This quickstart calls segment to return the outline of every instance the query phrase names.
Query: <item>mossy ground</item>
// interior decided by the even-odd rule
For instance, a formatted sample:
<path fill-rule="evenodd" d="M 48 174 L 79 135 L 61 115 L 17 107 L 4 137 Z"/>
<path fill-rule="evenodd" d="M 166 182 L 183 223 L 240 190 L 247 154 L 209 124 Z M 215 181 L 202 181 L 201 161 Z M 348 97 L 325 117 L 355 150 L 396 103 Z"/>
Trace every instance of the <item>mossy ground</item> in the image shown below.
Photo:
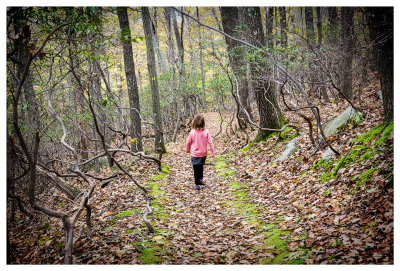
<path fill-rule="evenodd" d="M 348 154 L 343 155 L 337 162 L 330 160 L 325 160 L 321 159 L 314 165 L 313 170 L 324 170 L 324 173 L 320 177 L 320 181 L 328 181 L 338 177 L 339 169 L 347 167 L 352 164 L 361 164 L 364 160 L 369 160 L 377 154 L 383 152 L 380 148 L 385 141 L 390 137 L 394 127 L 393 122 L 385 127 L 381 124 L 373 128 L 352 141 L 353 146 L 351 148 Z M 373 165 L 371 165 L 374 167 L 352 178 L 352 180 L 358 180 L 355 185 L 355 189 L 366 183 L 373 174 L 371 173 L 377 174 L 381 170 Z M 377 135 L 380 138 L 376 139 Z"/>
<path fill-rule="evenodd" d="M 150 207 L 153 209 L 153 214 L 149 215 L 148 217 L 155 230 L 155 235 L 147 237 L 138 242 L 135 242 L 136 247 L 139 248 L 142 254 L 138 259 L 142 261 L 146 264 L 159 264 L 170 258 L 169 253 L 165 248 L 165 245 L 171 242 L 166 238 L 173 233 L 165 229 L 155 227 L 160 224 L 159 221 L 165 220 L 168 218 L 168 214 L 164 207 L 165 202 L 169 200 L 164 188 L 166 185 L 166 180 L 171 168 L 169 165 L 163 164 L 162 169 L 160 173 L 150 178 L 145 185 L 149 192 L 149 194 L 152 198 Z M 105 230 L 110 229 L 118 225 L 118 221 L 127 217 L 143 213 L 143 207 L 126 210 L 115 215 L 109 222 L 110 224 Z M 143 222 L 142 228 L 137 229 L 131 228 L 126 230 L 126 234 L 135 234 L 142 237 L 142 231 L 146 231 L 146 228 Z"/>
<path fill-rule="evenodd" d="M 308 250 L 300 248 L 294 251 L 289 251 L 287 243 L 292 240 L 286 236 L 291 232 L 279 229 L 275 224 L 267 223 L 261 219 L 262 215 L 263 206 L 253 203 L 246 189 L 246 186 L 236 181 L 229 182 L 231 192 L 234 196 L 233 200 L 225 201 L 224 205 L 233 209 L 237 216 L 243 217 L 248 224 L 256 227 L 260 234 L 265 235 L 262 245 L 253 245 L 254 249 L 269 253 L 275 256 L 260 259 L 259 264 L 300 264 L 304 263 L 304 259 L 311 257 L 311 252 Z M 227 164 L 223 157 L 218 157 L 218 167 L 216 166 L 217 173 L 225 177 Z"/>

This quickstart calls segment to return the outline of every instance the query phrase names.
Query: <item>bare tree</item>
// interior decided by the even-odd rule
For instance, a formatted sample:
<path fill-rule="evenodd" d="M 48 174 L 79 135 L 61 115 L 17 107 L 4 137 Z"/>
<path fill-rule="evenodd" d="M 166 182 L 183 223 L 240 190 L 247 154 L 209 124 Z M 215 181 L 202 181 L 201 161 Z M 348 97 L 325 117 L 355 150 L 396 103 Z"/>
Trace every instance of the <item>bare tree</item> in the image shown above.
<path fill-rule="evenodd" d="M 286 32 L 287 30 L 286 13 L 286 8 L 284 7 L 279 7 L 280 19 L 281 37 L 281 43 L 283 47 L 287 47 L 287 36 Z"/>
<path fill-rule="evenodd" d="M 254 87 L 258 110 L 260 118 L 260 126 L 272 129 L 279 129 L 281 126 L 281 120 L 283 117 L 277 102 L 275 93 L 268 78 L 272 71 L 271 67 L 262 61 L 258 61 L 256 58 L 251 60 L 251 74 Z M 259 7 L 247 7 L 240 10 L 241 21 L 243 25 L 247 26 L 248 42 L 254 45 L 265 45 L 266 43 L 262 28 L 261 13 Z M 264 138 L 272 132 L 259 129 L 256 141 Z"/>
<path fill-rule="evenodd" d="M 394 106 L 393 93 L 393 45 L 393 7 L 366 7 L 367 21 L 369 26 L 371 39 L 374 44 L 374 49 L 375 63 L 377 63 L 382 93 L 384 112 L 384 121 L 386 124 L 393 121 Z"/>
<path fill-rule="evenodd" d="M 133 54 L 131 42 L 131 36 L 129 24 L 129 20 L 127 11 L 127 7 L 118 7 L 117 10 L 121 32 L 122 37 L 121 38 L 123 47 L 124 65 L 125 72 L 126 76 L 128 93 L 129 98 L 131 123 L 130 127 L 131 135 L 133 140 L 132 145 L 132 149 L 135 151 L 143 151 L 141 125 L 140 110 L 140 106 L 138 90 L 137 82 L 135 72 L 135 67 L 133 59 Z"/>
<path fill-rule="evenodd" d="M 354 12 L 354 7 L 341 7 L 341 44 L 342 58 L 340 66 L 340 87 L 345 99 L 352 100 L 353 96 L 352 85 L 352 66 L 354 47 L 354 24 L 353 20 Z"/>
<path fill-rule="evenodd" d="M 305 7 L 305 16 L 307 39 L 311 41 L 313 40 L 315 34 L 314 29 L 313 11 L 313 8 L 311 7 Z"/>
<path fill-rule="evenodd" d="M 205 79 L 203 63 L 203 52 L 202 37 L 201 32 L 202 30 L 200 24 L 199 27 L 198 31 L 199 37 L 199 49 L 200 53 L 199 57 L 200 65 L 201 76 L 202 84 L 202 96 L 203 104 L 202 102 L 203 109 L 206 109 L 206 96 L 205 83 Z M 196 7 L 196 13 L 198 20 L 199 18 L 199 9 L 200 8 Z"/>
<path fill-rule="evenodd" d="M 229 59 L 233 72 L 238 79 L 239 83 L 239 91 L 240 95 L 239 99 L 245 110 L 251 115 L 251 109 L 249 101 L 249 93 L 247 73 L 247 64 L 245 58 L 245 53 L 243 52 L 247 49 L 235 41 L 228 38 L 225 38 L 228 48 Z M 220 7 L 221 13 L 221 19 L 224 32 L 232 36 L 237 37 L 241 37 L 240 23 L 239 12 L 240 8 L 236 7 Z M 244 127 L 246 126 L 245 118 L 245 114 L 239 108 L 239 121 L 241 126 Z"/>
<path fill-rule="evenodd" d="M 146 38 L 147 54 L 147 63 L 149 75 L 150 85 L 152 93 L 152 98 L 153 114 L 154 122 L 156 127 L 155 132 L 155 152 L 165 152 L 165 148 L 163 140 L 162 124 L 160 108 L 160 102 L 158 86 L 158 82 L 154 50 L 153 44 L 151 41 L 152 34 L 150 13 L 147 7 L 141 7 L 142 14 L 142 18 L 144 30 Z"/>

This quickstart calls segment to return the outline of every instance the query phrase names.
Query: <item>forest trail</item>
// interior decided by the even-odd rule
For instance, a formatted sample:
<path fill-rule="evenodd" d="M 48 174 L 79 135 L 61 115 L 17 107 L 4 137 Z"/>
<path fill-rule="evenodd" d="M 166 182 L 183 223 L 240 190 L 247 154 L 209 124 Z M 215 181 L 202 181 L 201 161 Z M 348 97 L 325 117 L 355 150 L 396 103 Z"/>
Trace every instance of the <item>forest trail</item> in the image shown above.
<path fill-rule="evenodd" d="M 322 177 L 331 171 L 314 170 L 319 156 L 306 161 L 298 159 L 307 156 L 307 136 L 299 136 L 300 152 L 281 164 L 273 162 L 293 135 L 294 131 L 288 132 L 282 140 L 275 136 L 265 141 L 243 147 L 243 134 L 239 140 L 236 136 L 226 134 L 228 118 L 224 118 L 220 134 L 220 115 L 216 113 L 204 113 L 206 125 L 214 139 L 216 157 L 209 160 L 204 172 L 205 186 L 199 191 L 194 189 L 193 172 L 189 154 L 185 153 L 185 141 L 189 130 L 180 132 L 177 142 L 167 144 L 168 153 L 162 157 L 163 170 L 159 173 L 154 164 L 143 161 L 126 162 L 135 178 L 149 190 L 154 213 L 148 217 L 155 229 L 155 234 L 149 233 L 142 220 L 144 210 L 143 197 L 132 181 L 125 177 L 113 181 L 105 188 L 96 187 L 91 205 L 93 230 L 92 236 L 84 236 L 75 244 L 74 263 L 81 264 L 322 264 L 393 263 L 393 189 L 387 181 L 392 174 L 390 169 L 393 164 L 393 133 L 386 133 L 385 143 L 378 148 L 372 141 L 359 145 L 365 153 L 370 155 L 368 161 L 349 157 L 351 164 L 338 170 L 338 176 L 328 181 L 321 181 Z M 60 221 L 39 214 L 32 220 L 19 213 L 19 219 L 11 225 L 10 237 L 17 263 L 43 264 L 50 263 L 63 263 L 63 236 Z M 379 114 L 372 113 L 375 117 L 370 121 L 349 129 L 350 134 L 363 134 L 380 123 Z M 109 168 L 103 168 L 102 173 L 106 176 L 112 172 Z M 343 134 L 340 140 L 347 142 L 348 138 Z M 342 153 L 351 152 L 349 146 Z"/>
<path fill-rule="evenodd" d="M 244 186 L 239 183 L 233 176 L 236 170 L 231 166 L 225 156 L 218 155 L 224 148 L 229 154 L 229 145 L 225 144 L 226 139 L 219 135 L 214 141 L 217 155 L 214 159 L 210 159 L 211 165 L 205 165 L 204 181 L 206 185 L 201 187 L 200 192 L 194 189 L 193 171 L 190 161 L 190 155 L 185 153 L 185 138 L 168 146 L 168 153 L 162 160 L 170 168 L 166 180 L 161 184 L 165 197 L 161 197 L 159 204 L 164 206 L 167 215 L 162 222 L 173 235 L 165 234 L 171 245 L 172 251 L 167 252 L 169 258 L 163 264 L 207 264 L 211 263 L 230 264 L 285 263 L 285 262 L 302 263 L 309 256 L 306 249 L 297 249 L 286 245 L 288 231 L 283 231 L 275 227 L 272 221 L 268 222 L 261 219 L 263 206 L 255 203 L 250 199 Z M 212 135 L 216 135 L 219 130 L 219 117 L 217 113 L 205 113 L 206 125 Z M 156 235 L 153 239 L 164 240 L 164 235 Z M 150 257 L 147 264 L 158 258 Z M 279 202 L 284 206 L 287 202 Z M 274 206 L 280 210 L 282 206 Z"/>
<path fill-rule="evenodd" d="M 191 164 L 187 154 L 177 153 L 171 153 L 166 158 L 165 163 L 178 166 L 172 168 L 165 187 L 165 193 L 170 194 L 173 200 L 169 201 L 165 207 L 169 213 L 169 217 L 165 222 L 171 230 L 176 231 L 171 241 L 176 249 L 175 256 L 171 263 L 188 264 L 205 263 L 227 261 L 233 261 L 232 259 L 238 258 L 236 254 L 251 255 L 252 251 L 245 246 L 250 237 L 254 237 L 249 234 L 249 230 L 243 218 L 237 217 L 232 209 L 229 208 L 224 204 L 228 199 L 233 200 L 233 195 L 229 189 L 228 180 L 218 175 L 214 166 L 205 166 L 204 180 L 207 184 L 198 191 L 194 190 L 194 184 Z"/>

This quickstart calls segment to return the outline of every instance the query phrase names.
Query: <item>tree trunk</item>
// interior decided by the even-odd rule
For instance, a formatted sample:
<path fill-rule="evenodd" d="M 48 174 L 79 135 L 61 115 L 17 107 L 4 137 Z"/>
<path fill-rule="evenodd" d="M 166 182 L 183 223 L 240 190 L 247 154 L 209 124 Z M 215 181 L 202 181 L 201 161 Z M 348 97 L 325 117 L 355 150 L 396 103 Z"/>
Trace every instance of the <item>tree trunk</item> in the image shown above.
<path fill-rule="evenodd" d="M 143 151 L 141 127 L 140 108 L 139 96 L 138 89 L 135 72 L 135 68 L 133 58 L 133 54 L 131 42 L 131 36 L 130 32 L 128 15 L 126 7 L 118 7 L 117 10 L 119 21 L 120 27 L 122 31 L 122 35 L 127 37 L 126 39 L 122 38 L 125 72 L 126 76 L 128 93 L 129 99 L 131 123 L 130 127 L 130 131 L 132 139 L 132 151 Z"/>
<path fill-rule="evenodd" d="M 152 94 L 152 100 L 153 112 L 154 124 L 156 125 L 155 134 L 155 152 L 165 152 L 165 148 L 163 140 L 162 125 L 160 109 L 160 103 L 157 74 L 153 44 L 151 41 L 152 31 L 151 19 L 149 11 L 147 7 L 142 7 L 142 18 L 144 30 L 146 38 L 147 56 L 147 63 Z"/>
<path fill-rule="evenodd" d="M 341 43 L 342 57 L 340 65 L 340 87 L 345 99 L 352 100 L 353 96 L 352 85 L 352 67 L 354 39 L 354 24 L 353 22 L 354 8 L 350 7 L 341 7 Z"/>
<path fill-rule="evenodd" d="M 198 29 L 199 33 L 199 41 L 200 59 L 200 66 L 202 85 L 202 99 L 203 101 L 202 106 L 205 111 L 206 108 L 206 102 L 205 83 L 205 78 L 203 64 L 203 50 L 201 41 L 202 39 L 201 31 L 202 29 L 200 24 Z M 199 16 L 199 9 L 197 6 L 196 9 L 197 18 L 200 19 Z"/>
<path fill-rule="evenodd" d="M 393 91 L 393 37 L 393 7 L 366 7 L 367 18 L 371 39 L 374 43 L 374 52 L 375 62 L 378 67 L 378 71 L 382 93 L 384 113 L 384 124 L 393 121 L 394 108 Z"/>
<path fill-rule="evenodd" d="M 76 122 L 79 128 L 78 130 L 79 138 L 79 144 L 78 153 L 83 160 L 87 160 L 89 156 L 88 155 L 88 144 L 87 139 L 85 133 L 86 129 L 85 128 L 85 124 L 83 120 L 84 109 L 84 103 L 83 90 L 81 89 L 78 81 L 80 80 L 80 74 L 76 71 L 80 68 L 78 65 L 75 69 L 76 61 L 76 56 L 72 54 L 72 47 L 75 45 L 70 41 L 74 38 L 72 35 L 69 37 L 68 46 L 69 64 L 75 75 L 71 74 L 68 81 L 67 80 L 68 87 L 72 87 L 74 90 L 73 97 L 75 105 L 76 115 L 75 113 Z"/>
<path fill-rule="evenodd" d="M 7 146 L 6 144 L 7 152 L 7 166 L 6 164 L 7 174 L 6 178 L 7 184 L 7 199 L 9 199 L 10 207 L 10 222 L 13 222 L 15 218 L 15 212 L 16 200 L 13 198 L 8 196 L 9 194 L 14 195 L 15 187 L 14 179 L 15 175 L 16 161 L 15 157 L 13 154 L 12 149 L 12 145 L 11 141 L 12 139 L 9 135 L 8 130 L 7 133 Z"/>
<path fill-rule="evenodd" d="M 328 22 L 330 27 L 336 28 L 338 24 L 337 17 L 338 17 L 337 12 L 337 8 L 335 7 L 327 7 L 328 11 Z"/>
<path fill-rule="evenodd" d="M 315 34 L 314 31 L 313 13 L 312 7 L 305 7 L 305 16 L 306 26 L 307 38 L 309 42 L 312 42 Z"/>
<path fill-rule="evenodd" d="M 120 108 L 125 107 L 124 102 L 124 95 L 125 97 L 123 90 L 123 73 L 122 64 L 120 63 L 118 63 L 118 68 L 119 72 L 116 75 L 117 86 L 118 92 L 119 106 L 122 107 Z M 122 110 L 121 109 L 121 114 L 119 120 L 119 129 L 123 131 L 125 130 L 125 118 Z"/>
<path fill-rule="evenodd" d="M 239 89 L 239 96 L 240 103 L 247 112 L 251 115 L 251 109 L 248 97 L 249 97 L 248 81 L 246 75 L 247 68 L 247 64 L 245 58 L 245 48 L 236 42 L 228 38 L 224 38 L 228 46 L 229 60 L 231 64 L 232 70 L 235 76 L 238 81 Z M 237 29 L 241 23 L 239 17 L 239 8 L 235 7 L 220 7 L 221 15 L 222 25 L 224 32 L 234 37 L 241 37 L 242 35 L 238 34 Z M 246 127 L 245 115 L 239 107 L 239 120 L 242 127 Z"/>
<path fill-rule="evenodd" d="M 279 107 L 277 103 L 276 96 L 270 83 L 268 77 L 271 77 L 272 69 L 263 63 L 257 62 L 257 57 L 251 60 L 251 74 L 258 108 L 260 119 L 260 127 L 265 128 L 279 129 L 281 126 L 282 115 Z M 248 36 L 253 38 L 248 39 L 250 44 L 257 45 L 258 43 L 265 44 L 266 43 L 262 28 L 262 23 L 260 9 L 257 7 L 247 7 L 241 9 L 240 14 L 242 25 L 247 26 Z M 264 131 L 260 129 L 257 136 L 256 141 L 262 140 L 272 132 Z"/>
<path fill-rule="evenodd" d="M 322 24 L 321 9 L 320 7 L 316 7 L 317 22 L 318 40 L 318 47 L 319 49 L 322 45 L 323 34 L 322 29 Z M 325 103 L 330 103 L 329 98 L 326 87 L 325 85 L 321 85 L 319 88 L 320 94 L 323 98 Z M 319 76 L 318 77 L 320 82 L 325 81 L 325 76 L 323 72 L 322 73 L 320 68 L 318 71 Z"/>
<path fill-rule="evenodd" d="M 280 19 L 281 37 L 281 44 L 283 47 L 287 47 L 287 36 L 286 32 L 287 30 L 286 15 L 286 11 L 285 7 L 279 7 Z"/>
<path fill-rule="evenodd" d="M 161 51 L 159 47 L 158 35 L 157 26 L 157 9 L 155 6 L 154 11 L 154 21 L 150 19 L 152 32 L 152 36 L 151 36 L 153 43 L 154 48 L 157 54 L 157 57 L 159 68 L 162 73 L 165 71 L 166 67 L 165 61 Z"/>
<path fill-rule="evenodd" d="M 174 65 L 175 59 L 175 53 L 174 49 L 173 38 L 171 22 L 171 8 L 167 7 L 165 7 L 164 10 L 166 20 L 167 32 L 167 42 L 169 50 L 168 56 L 168 60 L 170 67 L 171 72 L 173 72 Z"/>
<path fill-rule="evenodd" d="M 327 40 L 332 44 L 337 44 L 338 36 L 338 19 L 337 8 L 335 7 L 327 7 L 328 17 L 328 24 L 326 29 L 327 33 Z"/>
<path fill-rule="evenodd" d="M 273 48 L 273 36 L 272 38 L 273 30 L 273 26 L 274 16 L 273 12 L 274 8 L 272 7 L 268 8 L 264 8 L 266 9 L 266 36 L 267 44 L 269 48 Z"/>
<path fill-rule="evenodd" d="M 183 19 L 181 25 L 181 32 L 179 32 L 175 11 L 171 9 L 172 21 L 175 35 L 178 51 L 179 71 L 179 75 L 177 93 L 177 118 L 176 125 L 174 131 L 173 141 L 175 141 L 176 137 L 181 121 L 182 114 L 181 113 L 181 97 L 180 93 L 181 86 L 185 90 L 183 91 L 185 96 L 187 94 L 186 85 L 186 73 L 184 65 L 184 55 L 183 38 L 182 40 L 183 34 Z M 187 112 L 184 111 L 183 118 L 185 118 Z"/>
<path fill-rule="evenodd" d="M 32 70 L 29 70 L 28 74 L 23 85 L 23 93 L 25 100 L 27 103 L 27 113 L 29 121 L 28 125 L 30 132 L 27 133 L 29 138 L 28 142 L 32 141 L 32 135 L 34 135 L 38 129 L 40 125 L 40 114 L 35 92 L 34 90 L 33 83 L 34 80 Z M 29 50 L 28 45 L 30 41 L 30 37 L 31 33 L 30 31 L 30 27 L 26 25 L 22 28 L 18 28 L 19 33 L 15 33 L 20 36 L 16 42 L 16 49 L 18 62 L 17 67 L 17 75 L 20 79 L 30 55 L 31 54 Z"/>
<path fill-rule="evenodd" d="M 322 22 L 321 13 L 321 9 L 320 7 L 316 7 L 317 23 L 318 39 L 318 46 L 321 47 L 322 43 Z"/>
<path fill-rule="evenodd" d="M 92 99 L 94 100 L 93 105 L 93 109 L 99 122 L 103 127 L 100 127 L 104 129 L 105 123 L 105 113 L 101 107 L 102 103 L 101 89 L 101 85 L 99 72 L 97 66 L 97 60 L 95 59 L 94 61 L 90 63 L 91 72 L 93 80 L 91 86 L 91 91 Z M 97 155 L 99 146 L 99 142 L 97 141 L 99 138 L 96 132 L 96 130 L 93 122 L 93 134 L 96 141 L 94 142 L 95 146 L 95 150 L 94 155 Z M 100 166 L 99 159 L 95 159 L 95 169 L 97 173 L 100 172 Z M 103 130 L 103 134 L 106 138 L 106 135 L 104 131 Z"/>
<path fill-rule="evenodd" d="M 221 23 L 219 19 L 219 15 L 218 17 L 216 11 L 218 9 L 214 8 L 211 8 L 213 15 L 216 21 L 217 27 L 221 32 L 222 30 L 222 28 Z"/>

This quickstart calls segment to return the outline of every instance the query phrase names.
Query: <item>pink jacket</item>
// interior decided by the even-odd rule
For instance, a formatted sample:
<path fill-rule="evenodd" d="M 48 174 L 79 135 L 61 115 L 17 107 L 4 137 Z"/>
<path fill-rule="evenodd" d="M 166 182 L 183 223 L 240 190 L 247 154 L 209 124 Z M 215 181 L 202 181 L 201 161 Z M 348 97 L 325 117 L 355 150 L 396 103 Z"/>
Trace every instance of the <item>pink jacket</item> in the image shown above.
<path fill-rule="evenodd" d="M 210 146 L 211 156 L 214 157 L 215 155 L 214 146 L 212 140 L 212 138 L 208 129 L 200 130 L 192 129 L 187 139 L 186 146 L 186 153 L 190 153 L 192 157 L 203 157 L 207 156 L 207 141 Z"/>

